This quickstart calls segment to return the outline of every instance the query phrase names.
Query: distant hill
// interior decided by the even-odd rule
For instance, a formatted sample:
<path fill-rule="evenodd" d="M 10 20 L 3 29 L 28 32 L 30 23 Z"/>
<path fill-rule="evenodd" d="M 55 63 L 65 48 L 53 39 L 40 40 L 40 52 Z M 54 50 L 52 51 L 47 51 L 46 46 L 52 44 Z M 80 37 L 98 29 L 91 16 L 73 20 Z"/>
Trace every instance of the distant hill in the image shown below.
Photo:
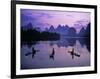
<path fill-rule="evenodd" d="M 69 28 L 67 36 L 72 37 L 76 37 L 77 33 L 76 34 L 76 29 L 72 27 L 70 28 Z"/>
<path fill-rule="evenodd" d="M 63 26 L 59 25 L 57 26 L 59 27 L 55 28 L 54 27 L 52 24 L 48 30 L 46 27 L 46 31 L 50 32 L 57 33 L 61 35 L 66 35 L 68 33 L 68 29 L 69 29 L 68 25 Z"/>
<path fill-rule="evenodd" d="M 27 31 L 25 30 L 33 29 L 33 27 L 32 23 L 28 23 L 27 25 L 23 26 L 21 26 L 22 30 L 24 30 Z"/>
<path fill-rule="evenodd" d="M 83 27 L 78 34 L 77 36 L 84 37 L 90 37 L 90 31 L 91 27 L 90 29 L 91 24 L 89 22 L 85 30 Z"/>
<path fill-rule="evenodd" d="M 52 24 L 51 27 L 47 30 L 46 28 L 46 31 L 54 33 L 57 33 L 61 35 L 72 36 L 76 36 L 76 29 L 74 27 L 70 27 L 67 25 L 63 26 L 59 25 L 57 26 L 59 27 L 55 28 L 54 27 Z"/>
<path fill-rule="evenodd" d="M 67 25 L 64 26 L 63 24 L 63 26 L 59 24 L 57 27 L 58 28 L 54 28 L 53 24 L 52 26 L 51 24 L 50 28 L 44 28 L 46 29 L 43 31 L 38 27 L 33 27 L 32 23 L 30 23 L 28 24 L 26 26 L 22 26 L 21 29 L 25 31 L 30 30 L 30 29 L 35 30 L 40 32 L 44 32 L 45 31 L 45 32 L 54 33 L 61 35 L 67 36 L 70 37 L 70 36 L 73 37 L 77 37 L 75 36 L 80 37 L 89 37 L 90 35 L 90 25 L 91 25 L 89 22 L 85 28 L 83 26 L 77 34 L 77 31 L 75 27 L 70 27 Z M 78 27 L 79 27 L 79 26 L 78 25 Z"/>
<path fill-rule="evenodd" d="M 22 30 L 26 31 L 32 29 L 34 29 L 40 32 L 41 32 L 41 29 L 39 27 L 35 27 L 31 24 L 33 23 L 28 23 L 27 25 L 23 26 L 21 26 Z"/>
<path fill-rule="evenodd" d="M 55 29 L 53 25 L 52 24 L 48 30 L 46 27 L 46 31 L 54 33 L 57 33 L 61 35 L 67 36 L 71 37 L 69 36 L 73 37 L 77 36 L 78 37 L 89 37 L 90 35 L 90 23 L 88 23 L 88 24 L 85 29 L 85 27 L 82 27 L 78 33 L 77 32 L 76 28 L 72 27 L 70 27 L 67 25 L 64 26 L 58 25 L 57 29 L 56 27 Z"/>

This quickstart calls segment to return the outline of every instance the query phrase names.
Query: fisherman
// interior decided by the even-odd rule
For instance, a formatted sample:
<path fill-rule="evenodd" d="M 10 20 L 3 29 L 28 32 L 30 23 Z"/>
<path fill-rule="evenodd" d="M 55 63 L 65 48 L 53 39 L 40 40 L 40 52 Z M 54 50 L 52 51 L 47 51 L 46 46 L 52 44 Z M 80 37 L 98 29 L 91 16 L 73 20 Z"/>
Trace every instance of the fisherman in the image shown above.
<path fill-rule="evenodd" d="M 53 47 L 53 50 L 51 54 L 50 53 L 50 58 L 54 59 L 54 56 L 55 52 Z"/>
<path fill-rule="evenodd" d="M 72 60 L 74 57 L 75 56 L 80 57 L 80 55 L 78 55 L 78 54 L 74 52 L 74 48 L 72 48 L 72 51 L 68 51 L 68 54 L 69 52 L 72 56 Z"/>

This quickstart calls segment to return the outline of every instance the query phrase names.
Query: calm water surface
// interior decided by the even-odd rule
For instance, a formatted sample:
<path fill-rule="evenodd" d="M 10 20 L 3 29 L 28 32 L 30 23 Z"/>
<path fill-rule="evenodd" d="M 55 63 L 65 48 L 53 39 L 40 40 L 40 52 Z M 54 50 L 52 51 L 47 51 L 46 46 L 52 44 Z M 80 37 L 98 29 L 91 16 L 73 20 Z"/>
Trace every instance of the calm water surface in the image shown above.
<path fill-rule="evenodd" d="M 88 41 L 87 42 L 87 38 L 77 38 L 79 39 L 73 38 L 61 38 L 60 40 L 54 41 L 42 41 L 26 42 L 22 42 L 21 51 L 21 69 L 32 69 L 47 68 L 69 67 L 75 67 L 86 66 L 90 66 L 90 45 Z"/>

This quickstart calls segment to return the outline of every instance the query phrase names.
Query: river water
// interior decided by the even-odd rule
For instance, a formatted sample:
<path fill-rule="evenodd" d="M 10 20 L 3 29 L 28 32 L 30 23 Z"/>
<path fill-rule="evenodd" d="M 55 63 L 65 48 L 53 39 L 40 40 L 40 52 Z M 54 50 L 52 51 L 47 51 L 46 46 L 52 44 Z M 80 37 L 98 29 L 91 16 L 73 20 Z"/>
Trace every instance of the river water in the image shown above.
<path fill-rule="evenodd" d="M 90 66 L 90 44 L 88 40 L 87 42 L 87 38 L 61 38 L 60 40 L 50 41 L 38 41 L 26 42 L 22 42 L 21 49 L 21 69 L 33 69 L 48 68 L 52 68 L 69 67 L 75 67 Z"/>

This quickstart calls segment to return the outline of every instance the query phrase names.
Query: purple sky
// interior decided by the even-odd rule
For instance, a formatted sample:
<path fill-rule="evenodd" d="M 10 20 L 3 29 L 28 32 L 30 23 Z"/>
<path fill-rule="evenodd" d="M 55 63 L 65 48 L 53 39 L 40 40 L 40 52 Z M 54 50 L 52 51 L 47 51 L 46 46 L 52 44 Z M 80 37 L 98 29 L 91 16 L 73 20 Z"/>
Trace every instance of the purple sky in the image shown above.
<path fill-rule="evenodd" d="M 21 9 L 21 26 L 27 25 L 27 24 L 31 22 L 32 23 L 34 27 L 40 27 L 42 29 L 48 28 L 52 25 L 55 27 L 53 28 L 57 28 L 57 27 L 59 24 L 64 25 L 69 25 L 69 27 L 75 27 L 76 29 L 80 29 L 80 25 L 84 26 L 85 25 L 90 22 L 90 13 L 86 12 L 77 12 L 63 11 L 55 11 L 41 10 L 27 9 Z"/>

